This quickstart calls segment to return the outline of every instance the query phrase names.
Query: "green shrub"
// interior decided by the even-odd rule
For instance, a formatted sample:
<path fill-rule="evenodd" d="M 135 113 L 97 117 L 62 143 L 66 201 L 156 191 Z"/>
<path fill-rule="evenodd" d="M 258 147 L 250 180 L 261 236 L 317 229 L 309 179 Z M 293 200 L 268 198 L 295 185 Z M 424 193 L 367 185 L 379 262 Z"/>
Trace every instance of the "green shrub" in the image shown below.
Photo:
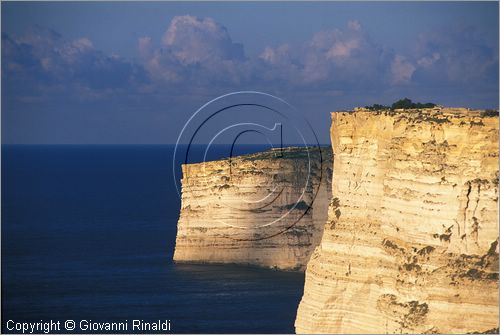
<path fill-rule="evenodd" d="M 391 109 L 405 109 L 426 108 L 432 108 L 436 106 L 436 104 L 432 103 L 415 103 L 411 100 L 407 98 L 406 98 L 399 100 L 392 104 Z"/>
<path fill-rule="evenodd" d="M 436 104 L 432 103 L 415 103 L 411 101 L 413 100 L 406 98 L 397 101 L 393 103 L 390 107 L 385 105 L 379 104 L 374 104 L 370 106 L 365 106 L 366 109 L 374 111 L 383 110 L 387 110 L 392 109 L 390 110 L 399 109 L 409 109 L 428 108 L 432 108 L 436 106 Z"/>

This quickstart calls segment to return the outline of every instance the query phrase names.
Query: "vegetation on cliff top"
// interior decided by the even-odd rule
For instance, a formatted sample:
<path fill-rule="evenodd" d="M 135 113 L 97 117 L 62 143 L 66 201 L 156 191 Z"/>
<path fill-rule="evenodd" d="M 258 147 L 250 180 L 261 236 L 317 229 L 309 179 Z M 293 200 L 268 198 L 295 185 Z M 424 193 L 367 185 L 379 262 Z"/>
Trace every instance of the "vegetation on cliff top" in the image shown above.
<path fill-rule="evenodd" d="M 373 111 L 393 111 L 397 109 L 416 109 L 433 108 L 437 106 L 436 104 L 432 103 L 427 103 L 413 102 L 410 98 L 405 98 L 399 100 L 395 102 L 390 106 L 379 104 L 374 104 L 370 106 L 366 106 L 363 108 Z M 480 117 L 499 117 L 499 111 L 494 109 L 486 109 L 484 110 L 480 110 Z"/>
<path fill-rule="evenodd" d="M 405 98 L 397 101 L 392 104 L 391 106 L 387 106 L 379 104 L 374 104 L 371 106 L 367 106 L 364 108 L 375 111 L 380 110 L 385 110 L 392 109 L 390 110 L 401 109 L 409 109 L 428 108 L 432 108 L 436 106 L 436 104 L 432 103 L 418 103 L 412 102 L 412 100 L 407 98 Z"/>
<path fill-rule="evenodd" d="M 232 157 L 232 159 L 241 159 L 246 161 L 261 160 L 265 160 L 277 158 L 288 159 L 305 159 L 309 157 L 314 158 L 321 152 L 322 156 L 328 154 L 331 150 L 330 146 L 311 146 L 307 147 L 291 147 L 275 148 L 268 150 L 251 154 L 244 155 Z"/>

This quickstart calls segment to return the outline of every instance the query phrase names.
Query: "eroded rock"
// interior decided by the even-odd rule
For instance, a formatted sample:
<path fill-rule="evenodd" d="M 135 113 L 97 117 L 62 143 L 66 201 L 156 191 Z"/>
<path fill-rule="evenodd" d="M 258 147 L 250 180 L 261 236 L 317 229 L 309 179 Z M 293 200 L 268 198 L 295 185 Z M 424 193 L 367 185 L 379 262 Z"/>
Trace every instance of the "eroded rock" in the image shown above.
<path fill-rule="evenodd" d="M 285 148 L 221 160 L 195 164 L 183 165 L 182 194 L 182 203 L 175 249 L 174 260 L 179 261 L 250 264 L 274 268 L 303 270 L 313 250 L 319 243 L 327 216 L 327 211 L 331 189 L 332 157 L 330 148 L 315 149 L 295 148 Z"/>
<path fill-rule="evenodd" d="M 333 196 L 322 240 L 307 265 L 305 291 L 299 307 L 295 325 L 297 333 L 456 333 L 498 331 L 499 304 L 498 299 L 498 115 L 481 111 L 446 108 L 371 112 L 361 109 L 351 112 L 332 112 L 331 140 L 335 156 L 332 192 Z"/>

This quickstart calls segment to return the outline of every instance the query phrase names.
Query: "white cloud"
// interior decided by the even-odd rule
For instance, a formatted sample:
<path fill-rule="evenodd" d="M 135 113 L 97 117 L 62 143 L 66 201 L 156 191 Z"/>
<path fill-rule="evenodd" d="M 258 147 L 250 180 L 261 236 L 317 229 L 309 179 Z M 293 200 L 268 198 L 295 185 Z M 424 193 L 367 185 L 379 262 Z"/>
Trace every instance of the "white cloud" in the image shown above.
<path fill-rule="evenodd" d="M 445 84 L 470 86 L 471 84 L 476 85 L 491 83 L 498 85 L 498 40 L 489 40 L 480 32 L 472 27 L 459 26 L 459 27 L 446 28 L 446 30 L 435 31 L 421 34 L 416 44 L 417 74 L 423 79 L 444 85 Z"/>
<path fill-rule="evenodd" d="M 89 38 L 83 37 L 72 40 L 63 39 L 59 34 L 53 31 L 39 27 L 35 27 L 22 36 L 14 36 L 2 35 L 2 75 L 10 84 L 25 95 L 47 94 L 50 90 L 62 90 L 79 97 L 83 91 L 87 97 L 89 92 L 93 92 L 90 96 L 102 95 L 106 92 L 122 89 L 131 90 L 130 86 L 136 78 L 141 69 L 115 55 L 107 55 L 96 49 Z"/>
<path fill-rule="evenodd" d="M 183 16 L 177 16 L 173 18 L 163 36 L 159 47 L 153 47 L 153 40 L 149 37 L 139 38 L 139 52 L 145 67 L 153 79 L 174 82 L 189 81 L 193 84 L 193 80 L 199 84 L 208 82 L 223 81 L 233 83 L 241 82 L 243 76 L 247 75 L 246 69 L 248 68 L 242 45 L 233 42 L 226 28 L 216 22 L 211 18 L 199 18 L 192 16 L 187 15 Z"/>
<path fill-rule="evenodd" d="M 430 67 L 437 61 L 441 58 L 440 54 L 438 52 L 434 52 L 431 56 L 426 56 L 419 59 L 418 58 L 417 64 L 422 67 L 424 68 L 428 68 Z"/>
<path fill-rule="evenodd" d="M 334 43 L 334 44 L 326 54 L 328 60 L 329 59 L 342 58 L 346 58 L 350 57 L 351 53 L 355 50 L 359 48 L 359 42 L 356 38 L 351 40 L 345 41 L 341 41 Z"/>
<path fill-rule="evenodd" d="M 349 29 L 357 31 L 360 31 L 362 27 L 359 21 L 355 20 L 352 20 L 348 22 L 348 25 Z"/>
<path fill-rule="evenodd" d="M 413 64 L 406 60 L 404 56 L 396 55 L 394 59 L 391 64 L 391 79 L 393 84 L 397 84 L 406 83 L 410 81 L 413 74 L 416 68 Z"/>
<path fill-rule="evenodd" d="M 350 21 L 345 29 L 326 30 L 315 33 L 310 40 L 293 50 L 289 48 L 284 51 L 277 48 L 267 47 L 260 57 L 275 71 L 277 67 L 288 70 L 293 69 L 294 78 L 299 77 L 301 82 L 308 85 L 318 83 L 329 83 L 337 85 L 365 85 L 376 80 L 382 81 L 387 76 L 383 72 L 390 64 L 390 54 L 385 51 L 383 47 L 373 42 L 366 33 L 358 21 Z"/>
<path fill-rule="evenodd" d="M 260 58 L 266 62 L 270 64 L 278 64 L 286 62 L 290 62 L 290 46 L 286 44 L 285 44 L 276 48 L 266 47 L 259 57 Z"/>
<path fill-rule="evenodd" d="M 174 54 L 175 58 L 183 64 L 191 64 L 198 63 L 210 60 L 244 60 L 243 45 L 233 42 L 225 27 L 217 23 L 211 18 L 200 19 L 192 16 L 187 15 L 185 16 L 178 16 L 173 18 L 167 30 L 164 34 L 162 40 L 163 46 Z"/>
<path fill-rule="evenodd" d="M 91 40 L 85 37 L 81 38 L 80 38 L 72 42 L 72 45 L 76 48 L 81 51 L 89 50 L 94 48 L 93 44 Z"/>
<path fill-rule="evenodd" d="M 147 58 L 151 56 L 153 49 L 152 41 L 151 37 L 146 36 L 146 37 L 139 38 L 138 45 L 139 53 L 142 57 Z"/>
<path fill-rule="evenodd" d="M 383 92 L 404 92 L 405 88 L 428 88 L 433 85 L 453 89 L 454 85 L 498 87 L 498 43 L 486 40 L 481 34 L 469 29 L 422 34 L 418 41 L 409 41 L 417 46 L 413 52 L 398 53 L 372 40 L 359 21 L 349 21 L 344 28 L 316 32 L 309 39 L 298 44 L 286 44 L 265 47 L 256 58 L 246 58 L 241 44 L 234 42 L 226 28 L 211 18 L 199 18 L 187 15 L 174 17 L 168 24 L 161 40 L 155 42 L 151 37 L 143 37 L 138 40 L 139 63 L 128 61 L 114 55 L 106 55 L 95 47 L 89 38 L 83 37 L 72 40 L 65 40 L 56 32 L 38 28 L 18 38 L 2 34 L 3 73 L 18 84 L 20 91 L 31 82 L 40 88 L 78 86 L 81 93 L 92 89 L 104 91 L 109 88 L 129 88 L 140 94 L 144 92 L 158 92 L 172 94 L 190 89 L 221 92 L 237 89 L 254 89 L 299 92 L 309 91 L 319 95 L 334 91 Z"/>

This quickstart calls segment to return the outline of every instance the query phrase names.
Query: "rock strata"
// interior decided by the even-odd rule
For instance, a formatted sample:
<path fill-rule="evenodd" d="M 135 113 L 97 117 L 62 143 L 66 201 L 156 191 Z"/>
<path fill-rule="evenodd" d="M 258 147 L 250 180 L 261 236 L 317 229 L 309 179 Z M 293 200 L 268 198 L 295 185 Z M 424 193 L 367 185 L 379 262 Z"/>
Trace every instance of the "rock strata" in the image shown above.
<path fill-rule="evenodd" d="M 182 166 L 182 202 L 175 248 L 174 260 L 178 262 L 200 262 L 249 264 L 280 269 L 303 270 L 313 250 L 319 243 L 327 217 L 327 213 L 331 190 L 332 157 L 330 148 L 320 148 L 294 148 L 276 149 L 260 153 L 195 164 L 186 164 Z"/>
<path fill-rule="evenodd" d="M 499 309 L 498 300 L 498 152 L 498 114 L 486 111 L 446 108 L 370 112 L 360 108 L 352 112 L 332 112 L 331 140 L 335 156 L 332 194 L 327 221 L 320 245 L 315 250 L 307 266 L 305 288 L 295 323 L 297 333 L 441 333 L 498 332 Z"/>

